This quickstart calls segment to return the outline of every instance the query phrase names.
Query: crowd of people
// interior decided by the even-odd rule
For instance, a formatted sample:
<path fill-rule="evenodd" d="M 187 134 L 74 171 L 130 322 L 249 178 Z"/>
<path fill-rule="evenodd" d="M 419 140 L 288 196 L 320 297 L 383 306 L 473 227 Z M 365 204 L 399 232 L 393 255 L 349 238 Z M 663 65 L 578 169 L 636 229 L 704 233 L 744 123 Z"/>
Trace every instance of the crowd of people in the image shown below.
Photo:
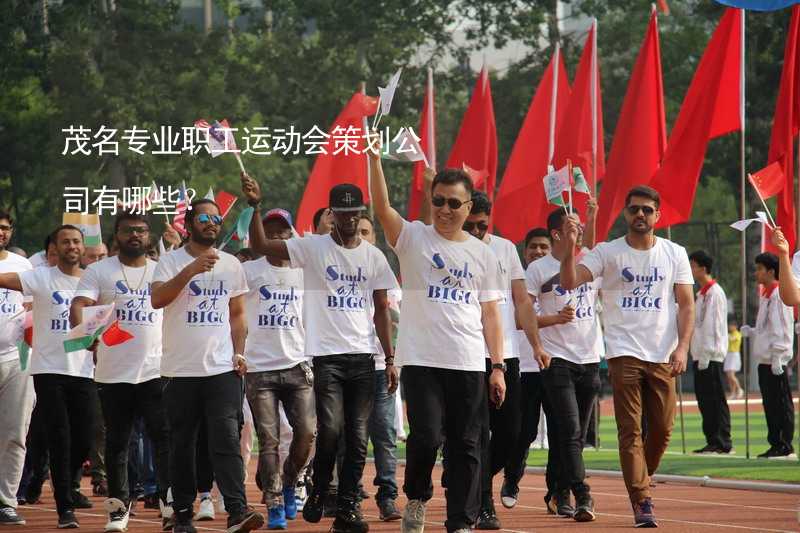
<path fill-rule="evenodd" d="M 316 213 L 314 234 L 297 235 L 289 212 L 276 208 L 263 211 L 259 183 L 243 173 L 242 196 L 253 209 L 249 248 L 232 255 L 216 248 L 223 220 L 213 199 L 195 200 L 186 214 L 186 239 L 167 229 L 174 249 L 161 254 L 147 217 L 133 212 L 117 215 L 109 246 L 87 247 L 78 227 L 59 225 L 31 261 L 10 247 L 15 221 L 0 211 L 0 463 L 0 524 L 25 524 L 17 503 L 36 503 L 49 470 L 60 528 L 79 528 L 75 510 L 93 505 L 80 491 L 80 475 L 89 460 L 94 495 L 105 496 L 106 531 L 125 531 L 145 484 L 144 506 L 159 509 L 164 532 L 194 533 L 194 521 L 213 518 L 212 486 L 216 485 L 230 532 L 286 528 L 298 515 L 311 524 L 333 516 L 333 532 L 364 533 L 370 528 L 360 508 L 367 495 L 362 481 L 370 440 L 375 462 L 375 498 L 381 521 L 399 520 L 403 533 L 422 533 L 433 492 L 433 468 L 442 455 L 447 532 L 502 528 L 494 505 L 493 478 L 502 472 L 501 505 L 516 507 L 528 453 L 544 412 L 549 443 L 545 500 L 549 513 L 585 523 L 597 518 L 584 466 L 583 451 L 600 390 L 600 359 L 607 359 L 619 440 L 619 457 L 636 527 L 657 526 L 650 483 L 670 440 L 676 406 L 675 377 L 685 371 L 691 351 L 706 444 L 699 453 L 733 453 L 725 382 L 734 383 L 741 336 L 729 325 L 726 294 L 712 276 L 713 259 L 703 251 L 692 252 L 654 234 L 660 203 L 658 191 L 644 185 L 630 189 L 624 206 L 627 234 L 609 242 L 594 243 L 594 202 L 590 200 L 582 223 L 578 214 L 559 207 L 547 216 L 547 227 L 530 229 L 520 258 L 514 243 L 490 233 L 492 204 L 462 170 L 428 171 L 422 221 L 406 221 L 390 203 L 380 157 L 369 156 L 373 219 L 366 212 L 361 189 L 348 183 L 331 188 L 328 207 Z M 767 458 L 792 454 L 793 414 L 787 373 L 793 341 L 791 305 L 800 304 L 800 286 L 792 273 L 788 244 L 776 230 L 777 255 L 756 256 L 756 281 L 762 286 L 756 327 L 743 329 L 759 362 L 758 374 L 769 431 Z M 133 338 L 118 344 L 96 341 L 85 350 L 64 351 L 68 332 L 83 325 L 85 309 L 113 303 L 114 320 Z M 244 486 L 254 433 L 258 440 L 257 481 L 266 515 L 248 503 Z M 402 510 L 398 500 L 396 445 L 408 420 Z M 376 222 L 399 261 L 399 279 L 376 242 Z M 20 351 L 26 311 L 32 310 L 32 349 L 29 357 Z"/>

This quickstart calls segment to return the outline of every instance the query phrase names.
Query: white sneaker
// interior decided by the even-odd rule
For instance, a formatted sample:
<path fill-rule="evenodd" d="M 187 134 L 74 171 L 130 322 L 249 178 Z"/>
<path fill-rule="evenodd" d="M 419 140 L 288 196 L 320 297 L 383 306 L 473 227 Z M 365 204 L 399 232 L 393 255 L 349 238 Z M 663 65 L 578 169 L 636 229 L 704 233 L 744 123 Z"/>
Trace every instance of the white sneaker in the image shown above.
<path fill-rule="evenodd" d="M 306 486 L 304 483 L 298 483 L 295 488 L 296 507 L 298 511 L 302 511 L 305 503 L 308 497 Z"/>
<path fill-rule="evenodd" d="M 423 533 L 424 531 L 426 507 L 426 503 L 420 500 L 409 500 L 405 507 L 401 522 L 401 533 Z"/>
<path fill-rule="evenodd" d="M 173 517 L 174 511 L 171 504 L 167 504 L 167 503 L 160 499 L 159 500 L 159 505 L 161 517 L 165 519 L 169 519 Z"/>
<path fill-rule="evenodd" d="M 127 530 L 129 515 L 128 509 L 121 500 L 114 498 L 109 498 L 104 501 L 104 507 L 108 515 L 108 520 L 104 529 L 105 532 L 123 532 Z"/>
<path fill-rule="evenodd" d="M 201 499 L 198 511 L 195 513 L 194 518 L 195 521 L 210 521 L 215 519 L 215 511 L 212 498 L 207 496 Z"/>
<path fill-rule="evenodd" d="M 216 511 L 222 514 L 226 513 L 226 510 L 224 500 L 224 498 L 220 493 L 216 502 Z"/>

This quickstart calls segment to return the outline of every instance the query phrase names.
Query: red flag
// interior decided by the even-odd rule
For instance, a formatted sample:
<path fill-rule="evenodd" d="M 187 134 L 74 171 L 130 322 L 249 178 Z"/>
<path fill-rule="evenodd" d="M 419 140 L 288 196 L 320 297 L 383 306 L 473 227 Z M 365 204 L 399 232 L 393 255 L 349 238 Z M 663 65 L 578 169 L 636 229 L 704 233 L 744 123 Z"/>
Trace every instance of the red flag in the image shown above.
<path fill-rule="evenodd" d="M 331 136 L 323 146 L 326 153 L 321 153 L 317 156 L 297 212 L 297 228 L 301 231 L 312 227 L 313 214 L 320 208 L 328 205 L 329 191 L 335 185 L 343 183 L 351 183 L 361 188 L 366 202 L 368 201 L 368 161 L 365 151 L 366 145 L 363 118 L 375 114 L 378 103 L 376 98 L 356 92 L 339 114 L 329 130 Z M 346 154 L 337 143 L 334 131 L 347 131 L 349 127 L 352 137 L 358 136 L 362 137 L 353 143 L 355 148 Z M 338 149 L 339 153 L 334 154 Z"/>
<path fill-rule="evenodd" d="M 742 96 L 742 15 L 740 9 L 727 8 L 708 45 L 692 80 L 671 133 L 662 164 L 650 183 L 661 195 L 661 217 L 656 227 L 664 227 L 689 221 L 700 172 L 709 140 L 742 128 L 743 105 Z"/>
<path fill-rule="evenodd" d="M 783 184 L 777 198 L 777 221 L 789 243 L 790 249 L 794 250 L 796 245 L 796 225 L 794 201 L 794 138 L 800 130 L 800 62 L 800 6 L 796 5 L 792 8 L 792 14 L 785 46 L 784 59 L 779 91 L 774 116 L 768 157 L 768 161 L 773 164 L 779 164 L 783 180 Z"/>
<path fill-rule="evenodd" d="M 476 82 L 470 102 L 462 120 L 457 138 L 451 150 L 447 163 L 447 168 L 463 168 L 464 163 L 479 172 L 485 172 L 488 176 L 485 181 L 474 183 L 475 188 L 486 191 L 490 199 L 494 196 L 497 166 L 497 138 L 490 83 L 488 72 L 484 65 Z"/>
<path fill-rule="evenodd" d="M 425 154 L 431 168 L 436 169 L 435 111 L 434 104 L 434 89 L 432 69 L 429 68 L 425 96 L 419 130 L 420 146 Z M 415 220 L 419 218 L 420 208 L 423 197 L 424 178 L 425 164 L 423 160 L 413 164 L 413 175 L 410 187 L 407 216 L 408 220 Z"/>
<path fill-rule="evenodd" d="M 236 201 L 238 199 L 233 195 L 224 191 L 219 191 L 215 196 L 214 201 L 219 207 L 221 216 L 224 218 L 229 212 Z"/>
<path fill-rule="evenodd" d="M 115 320 L 101 335 L 102 340 L 105 345 L 109 347 L 121 344 L 135 337 L 130 333 L 120 328 L 119 320 Z"/>
<path fill-rule="evenodd" d="M 754 173 L 748 175 L 748 179 L 752 185 L 757 191 L 761 198 L 766 199 L 775 195 L 784 190 L 785 182 L 783 170 L 780 163 L 777 161 Z"/>
<path fill-rule="evenodd" d="M 514 242 L 520 242 L 529 230 L 538 226 L 545 227 L 547 216 L 552 209 L 545 196 L 542 179 L 548 172 L 548 165 L 552 159 L 556 134 L 564 116 L 570 93 L 568 77 L 560 50 L 557 46 L 553 57 L 545 71 L 534 95 L 507 164 L 495 203 L 493 220 L 503 235 Z"/>
<path fill-rule="evenodd" d="M 605 171 L 605 157 L 599 65 L 597 59 L 597 48 L 596 43 L 597 23 L 595 19 L 590 28 L 572 87 L 572 90 L 563 121 L 564 127 L 560 129 L 557 137 L 555 155 L 553 164 L 557 168 L 563 167 L 568 159 L 582 170 L 590 189 L 594 191 L 594 184 L 603 178 Z M 573 199 L 575 206 L 580 212 L 584 213 L 587 197 L 582 195 Z M 595 153 L 597 168 L 594 168 Z"/>
<path fill-rule="evenodd" d="M 600 193 L 596 229 L 596 242 L 607 240 L 608 233 L 623 207 L 626 194 L 635 185 L 648 183 L 660 165 L 667 143 L 662 74 L 657 15 L 653 10 L 647 32 L 633 68 L 617 124 L 609 157 L 605 180 Z"/>

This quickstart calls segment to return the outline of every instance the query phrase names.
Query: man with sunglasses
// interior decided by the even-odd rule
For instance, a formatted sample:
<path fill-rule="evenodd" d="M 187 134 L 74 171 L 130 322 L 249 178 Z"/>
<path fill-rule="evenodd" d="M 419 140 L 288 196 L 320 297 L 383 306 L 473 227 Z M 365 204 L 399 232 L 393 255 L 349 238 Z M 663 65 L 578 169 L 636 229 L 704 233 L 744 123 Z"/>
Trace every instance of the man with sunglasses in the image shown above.
<path fill-rule="evenodd" d="M 123 531 L 127 528 L 131 503 L 128 482 L 128 451 L 131 431 L 137 418 L 141 416 L 155 449 L 155 461 L 158 478 L 159 500 L 165 525 L 169 523 L 171 512 L 166 503 L 168 484 L 168 448 L 166 418 L 163 405 L 160 372 L 162 349 L 162 311 L 153 309 L 150 299 L 150 286 L 156 264 L 145 256 L 150 242 L 150 228 L 146 218 L 136 213 L 122 213 L 116 217 L 114 235 L 119 248 L 118 255 L 92 263 L 85 270 L 70 308 L 70 323 L 73 328 L 81 324 L 83 308 L 89 306 L 114 304 L 115 319 L 119 321 L 120 327 L 133 335 L 133 339 L 115 346 L 98 343 L 95 373 L 105 426 L 105 455 L 108 480 L 108 498 L 105 506 L 109 516 L 105 531 Z"/>
<path fill-rule="evenodd" d="M 498 304 L 502 319 L 506 392 L 505 401 L 499 406 L 486 405 L 481 438 L 481 508 L 475 529 L 501 529 L 501 524 L 495 511 L 492 493 L 492 479 L 507 464 L 509 453 L 517 441 L 521 425 L 520 414 L 520 362 L 516 331 L 519 323 L 533 349 L 534 357 L 538 364 L 547 369 L 549 359 L 543 348 L 538 335 L 536 316 L 525 286 L 525 275 L 515 246 L 511 241 L 488 233 L 492 204 L 484 192 L 472 191 L 472 203 L 470 213 L 462 227 L 464 231 L 488 245 L 496 256 L 500 285 L 503 295 Z M 486 362 L 486 371 L 489 376 L 492 370 L 492 361 L 487 353 Z"/>
<path fill-rule="evenodd" d="M 156 266 L 151 285 L 151 302 L 154 309 L 164 309 L 163 348 L 161 375 L 167 378 L 163 392 L 170 432 L 170 482 L 173 494 L 174 533 L 193 533 L 193 503 L 197 493 L 195 455 L 198 438 L 207 438 L 211 465 L 228 514 L 228 533 L 249 531 L 261 527 L 265 518 L 248 506 L 245 493 L 243 460 L 240 451 L 240 424 L 243 419 L 243 377 L 248 369 L 244 353 L 247 328 L 245 313 L 245 298 L 248 288 L 242 265 L 234 256 L 215 249 L 214 245 L 221 230 L 222 218 L 217 204 L 208 198 L 193 201 L 184 220 L 190 237 L 185 246 L 162 256 Z M 204 420 L 207 427 L 207 435 L 197 435 Z"/>
<path fill-rule="evenodd" d="M 480 507 L 481 471 L 481 425 L 474 422 L 484 420 L 487 400 L 486 357 L 487 348 L 492 360 L 488 394 L 495 407 L 502 407 L 506 393 L 502 321 L 498 305 L 504 288 L 499 281 L 497 258 L 488 246 L 467 234 L 462 228 L 472 206 L 472 181 L 462 170 L 449 169 L 439 172 L 432 181 L 432 225 L 404 220 L 390 204 L 378 148 L 370 153 L 370 169 L 373 206 L 388 242 L 398 255 L 402 272 L 404 301 L 400 322 L 397 352 L 402 361 L 404 386 L 408 392 L 407 406 L 410 431 L 407 442 L 407 461 L 403 488 L 408 498 L 401 524 L 403 533 L 420 533 L 424 530 L 426 505 L 433 493 L 431 474 L 439 449 L 446 438 L 447 517 L 445 525 L 448 532 L 467 532 L 476 521 Z"/>
<path fill-rule="evenodd" d="M 306 330 L 306 354 L 313 355 L 315 396 L 318 434 L 313 469 L 313 491 L 304 505 L 303 516 L 306 521 L 316 523 L 322 518 L 323 505 L 336 462 L 337 446 L 342 430 L 345 437 L 344 459 L 340 473 L 336 516 L 332 528 L 333 533 L 364 533 L 370 528 L 361 515 L 359 483 L 363 474 L 367 450 L 368 424 L 375 394 L 375 356 L 380 341 L 385 358 L 389 395 L 398 387 L 391 339 L 391 321 L 387 291 L 398 286 L 383 252 L 358 236 L 358 223 L 364 207 L 362 193 L 356 185 L 346 183 L 334 186 L 329 192 L 329 206 L 334 215 L 331 233 L 287 240 L 267 239 L 259 220 L 261 193 L 258 183 L 246 174 L 242 174 L 242 190 L 248 202 L 256 210 L 250 228 L 253 249 L 258 253 L 290 262 L 291 267 L 303 269 Z"/>
<path fill-rule="evenodd" d="M 655 236 L 654 227 L 659 218 L 660 197 L 657 191 L 641 184 L 631 189 L 626 196 L 624 216 L 628 226 L 628 234 L 613 241 L 599 244 L 576 264 L 574 247 L 579 233 L 579 222 L 573 214 L 565 219 L 563 232 L 569 246 L 561 262 L 561 286 L 566 290 L 572 290 L 601 277 L 604 330 L 619 441 L 620 460 L 637 527 L 657 527 L 650 489 L 650 478 L 654 474 L 667 447 L 673 425 L 676 404 L 675 377 L 685 371 L 694 322 L 693 278 L 686 250 L 673 242 Z M 642 412 L 647 419 L 647 436 L 642 443 Z"/>

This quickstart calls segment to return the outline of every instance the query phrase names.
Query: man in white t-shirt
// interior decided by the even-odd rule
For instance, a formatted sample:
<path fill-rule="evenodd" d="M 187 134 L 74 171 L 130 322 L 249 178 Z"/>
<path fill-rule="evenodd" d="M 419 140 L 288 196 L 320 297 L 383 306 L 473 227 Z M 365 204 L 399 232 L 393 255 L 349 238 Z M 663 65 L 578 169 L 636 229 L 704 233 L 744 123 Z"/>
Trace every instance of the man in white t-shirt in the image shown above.
<path fill-rule="evenodd" d="M 91 263 L 84 272 L 71 305 L 70 322 L 73 328 L 82 322 L 83 308 L 87 306 L 114 304 L 114 317 L 121 329 L 133 335 L 132 339 L 109 347 L 103 342 L 98 343 L 95 374 L 105 427 L 104 453 L 109 497 L 106 506 L 109 517 L 104 531 L 123 531 L 127 528 L 131 501 L 128 482 L 128 455 L 130 436 L 136 419 L 143 418 L 148 437 L 153 443 L 159 497 L 165 526 L 169 523 L 171 513 L 166 504 L 169 481 L 169 455 L 167 422 L 162 397 L 162 381 L 160 376 L 163 311 L 153 309 L 150 298 L 150 285 L 157 264 L 144 255 L 150 241 L 150 227 L 146 218 L 136 213 L 122 213 L 115 219 L 114 234 L 119 249 L 118 255 Z"/>
<path fill-rule="evenodd" d="M 245 298 L 248 288 L 241 263 L 232 255 L 215 249 L 214 244 L 221 230 L 222 218 L 217 204 L 208 198 L 193 201 L 186 214 L 186 225 L 190 238 L 185 246 L 162 256 L 157 265 L 151 285 L 151 302 L 154 309 L 163 309 L 163 353 L 161 361 L 161 375 L 165 378 L 164 397 L 170 434 L 170 485 L 173 491 L 174 533 L 193 533 L 193 503 L 197 493 L 195 455 L 199 427 L 206 421 L 207 434 L 198 437 L 208 439 L 209 454 L 215 478 L 229 516 L 227 522 L 228 532 L 249 531 L 261 527 L 265 518 L 247 505 L 244 481 L 244 466 L 240 451 L 240 422 L 243 418 L 244 375 L 247 369 L 244 353 L 246 335 Z"/>
<path fill-rule="evenodd" d="M 318 433 L 313 468 L 313 491 L 304 505 L 303 516 L 306 521 L 316 523 L 322 518 L 324 501 L 336 461 L 337 444 L 343 430 L 345 437 L 345 453 L 339 480 L 336 517 L 332 527 L 333 532 L 363 533 L 369 530 L 359 507 L 359 485 L 366 460 L 368 423 L 374 400 L 374 356 L 379 353 L 378 341 L 386 355 L 386 373 L 391 393 L 397 388 L 397 378 L 391 342 L 391 321 L 387 291 L 397 287 L 397 282 L 383 253 L 358 235 L 358 222 L 364 209 L 362 191 L 353 184 L 337 184 L 329 192 L 329 206 L 333 213 L 333 227 L 331 233 L 288 239 L 266 239 L 258 217 L 261 192 L 257 182 L 243 173 L 242 178 L 243 193 L 255 211 L 250 227 L 251 245 L 255 252 L 290 262 L 291 266 L 303 269 L 306 340 L 306 353 L 313 356 L 315 401 Z"/>
<path fill-rule="evenodd" d="M 433 493 L 431 475 L 440 446 L 446 440 L 444 477 L 447 481 L 447 517 L 445 523 L 448 532 L 468 532 L 477 519 L 480 507 L 481 471 L 481 426 L 487 402 L 486 361 L 487 346 L 492 361 L 488 396 L 496 407 L 501 407 L 505 398 L 503 331 L 498 302 L 502 297 L 497 258 L 490 248 L 462 230 L 471 206 L 472 181 L 463 171 L 450 169 L 437 173 L 432 184 L 432 226 L 406 220 L 390 205 L 379 154 L 377 150 L 370 153 L 371 188 L 373 207 L 389 244 L 399 256 L 403 285 L 403 308 L 400 320 L 397 352 L 402 368 L 410 431 L 408 438 L 404 490 L 408 498 L 401 524 L 403 533 L 422 532 L 425 524 L 425 508 Z"/>
<path fill-rule="evenodd" d="M 675 377 L 685 371 L 694 322 L 693 280 L 685 248 L 654 235 L 654 227 L 659 218 L 660 196 L 655 189 L 642 185 L 631 188 L 626 197 L 624 215 L 629 228 L 626 235 L 613 241 L 599 244 L 576 264 L 574 249 L 579 230 L 579 221 L 573 216 L 566 218 L 564 232 L 570 246 L 561 263 L 561 287 L 571 290 L 601 277 L 602 317 L 619 439 L 620 460 L 637 527 L 653 527 L 657 525 L 650 489 L 650 477 L 654 474 L 667 447 L 673 425 L 676 401 Z M 647 418 L 647 438 L 642 442 L 642 412 Z"/>
<path fill-rule="evenodd" d="M 289 261 L 265 257 L 243 264 L 248 286 L 247 305 L 248 333 L 245 349 L 248 366 L 246 394 L 252 411 L 259 444 L 259 474 L 268 510 L 268 529 L 286 529 L 288 519 L 295 519 L 297 512 L 295 488 L 299 476 L 308 463 L 312 451 L 316 433 L 316 417 L 314 411 L 313 377 L 305 349 L 305 333 L 303 319 L 303 270 L 289 267 Z M 272 209 L 266 213 L 262 220 L 264 232 L 268 239 L 287 240 L 292 237 L 291 215 L 283 209 Z M 279 401 L 292 429 L 291 445 L 281 473 L 279 455 L 280 421 Z"/>
<path fill-rule="evenodd" d="M 515 246 L 511 241 L 488 233 L 492 205 L 485 192 L 473 191 L 471 196 L 472 202 L 470 213 L 462 229 L 489 246 L 496 256 L 500 287 L 503 293 L 498 305 L 502 318 L 506 392 L 505 400 L 501 406 L 497 407 L 487 402 L 484 413 L 486 419 L 482 429 L 481 492 L 481 508 L 475 529 L 500 529 L 501 524 L 495 510 L 492 494 L 492 479 L 506 465 L 510 452 L 517 441 L 521 424 L 520 415 L 520 365 L 519 348 L 516 335 L 518 323 L 530 341 L 526 339 L 533 348 L 534 358 L 537 362 L 549 360 L 538 337 L 537 320 L 525 287 L 525 275 Z M 486 361 L 486 373 L 490 376 L 492 362 L 487 354 Z"/>
<path fill-rule="evenodd" d="M 22 474 L 26 450 L 26 437 L 34 402 L 34 393 L 32 379 L 22 364 L 17 346 L 21 336 L 27 304 L 23 302 L 22 292 L 6 288 L 0 290 L 0 407 L 0 438 L 0 525 L 24 525 L 26 520 L 16 513 L 17 503 L 16 495 Z M 0 274 L 21 273 L 33 268 L 27 259 L 7 250 L 14 228 L 12 217 L 6 212 L 0 210 Z"/>
<path fill-rule="evenodd" d="M 528 291 L 538 304 L 540 315 L 541 338 L 545 349 L 552 357 L 550 367 L 542 372 L 542 380 L 551 406 L 558 406 L 556 411 L 548 419 L 548 430 L 556 437 L 550 443 L 548 463 L 558 464 L 555 482 L 557 514 L 571 517 L 582 523 L 595 520 L 594 504 L 589 486 L 585 481 L 585 470 L 582 453 L 595 401 L 600 389 L 599 363 L 605 352 L 597 309 L 599 278 L 567 291 L 560 282 L 560 264 L 571 245 L 564 232 L 564 222 L 567 217 L 565 209 L 559 208 L 550 213 L 547 222 L 552 244 L 552 253 L 529 265 L 526 274 Z M 574 509 L 570 503 L 570 491 L 576 499 Z"/>
<path fill-rule="evenodd" d="M 85 350 L 65 353 L 64 342 L 69 331 L 69 307 L 81 277 L 80 258 L 84 249 L 82 232 L 74 226 L 62 225 L 53 232 L 51 240 L 55 245 L 58 255 L 58 266 L 37 268 L 21 272 L 0 274 L 0 287 L 23 292 L 24 296 L 32 298 L 34 336 L 30 372 L 33 376 L 37 400 L 45 419 L 50 460 L 51 477 L 58 514 L 58 528 L 78 528 L 78 522 L 73 513 L 77 504 L 85 505 L 85 497 L 72 488 L 83 462 L 88 455 L 96 412 L 93 397 L 96 393 L 92 379 L 94 367 L 91 353 Z"/>
<path fill-rule="evenodd" d="M 727 299 L 724 291 L 711 274 L 713 259 L 705 251 L 699 250 L 689 255 L 690 264 L 693 276 L 700 288 L 696 295 L 696 315 L 695 326 L 690 347 L 695 378 L 695 392 L 702 419 L 702 428 L 707 444 L 693 453 L 714 453 L 729 454 L 732 449 L 730 413 L 725 392 L 725 378 L 723 366 L 728 346 L 727 313 Z"/>

